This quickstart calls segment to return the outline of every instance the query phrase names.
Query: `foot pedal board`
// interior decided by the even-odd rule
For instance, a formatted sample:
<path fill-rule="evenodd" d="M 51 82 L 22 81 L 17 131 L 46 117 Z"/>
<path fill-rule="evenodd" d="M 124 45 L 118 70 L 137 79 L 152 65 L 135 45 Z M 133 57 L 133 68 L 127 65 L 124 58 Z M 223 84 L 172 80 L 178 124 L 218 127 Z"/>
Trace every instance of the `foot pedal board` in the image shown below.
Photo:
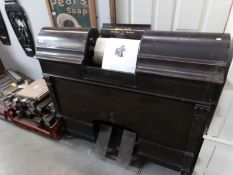
<path fill-rule="evenodd" d="M 96 143 L 94 150 L 93 150 L 95 154 L 98 158 L 104 159 L 106 155 L 108 148 L 108 147 L 110 140 L 112 131 L 112 127 L 104 124 L 103 123 L 100 127 L 99 132 Z"/>
<path fill-rule="evenodd" d="M 136 133 L 125 130 L 124 131 L 122 137 L 122 138 L 118 154 L 117 161 L 118 164 L 125 167 L 129 166 L 131 159 L 135 143 L 136 137 Z"/>

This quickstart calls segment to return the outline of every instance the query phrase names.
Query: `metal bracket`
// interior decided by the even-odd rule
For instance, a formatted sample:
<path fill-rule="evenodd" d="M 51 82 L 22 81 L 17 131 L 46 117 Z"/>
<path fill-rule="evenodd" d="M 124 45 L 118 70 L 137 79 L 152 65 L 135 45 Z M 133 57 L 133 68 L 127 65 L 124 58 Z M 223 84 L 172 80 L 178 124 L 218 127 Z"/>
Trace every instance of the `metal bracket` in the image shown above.
<path fill-rule="evenodd" d="M 35 49 L 33 40 L 31 32 L 28 24 L 27 19 L 23 10 L 16 2 L 16 0 L 5 0 L 5 9 L 12 26 L 17 37 L 22 47 L 27 55 L 32 57 L 33 56 L 35 55 Z"/>

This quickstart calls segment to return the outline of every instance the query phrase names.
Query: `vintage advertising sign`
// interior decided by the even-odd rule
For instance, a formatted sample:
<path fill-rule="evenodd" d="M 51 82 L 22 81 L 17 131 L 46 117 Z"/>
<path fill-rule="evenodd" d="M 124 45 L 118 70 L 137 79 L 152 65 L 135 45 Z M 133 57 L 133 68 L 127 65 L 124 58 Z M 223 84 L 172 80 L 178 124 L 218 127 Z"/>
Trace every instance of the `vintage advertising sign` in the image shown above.
<path fill-rule="evenodd" d="M 95 5 L 94 0 L 46 0 L 48 1 L 48 5 L 50 9 L 51 13 L 51 17 L 55 27 L 96 27 L 96 20 Z"/>

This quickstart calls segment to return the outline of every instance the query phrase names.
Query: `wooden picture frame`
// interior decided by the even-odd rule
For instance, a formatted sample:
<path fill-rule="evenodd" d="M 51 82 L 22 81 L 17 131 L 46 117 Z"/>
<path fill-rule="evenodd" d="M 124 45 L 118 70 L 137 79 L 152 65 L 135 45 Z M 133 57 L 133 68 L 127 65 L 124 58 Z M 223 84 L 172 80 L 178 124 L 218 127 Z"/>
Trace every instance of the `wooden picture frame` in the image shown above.
<path fill-rule="evenodd" d="M 110 15 L 110 20 L 112 24 L 116 24 L 116 5 L 115 0 L 109 0 Z"/>
<path fill-rule="evenodd" d="M 45 0 L 46 2 L 50 17 L 52 26 L 57 27 L 95 27 L 97 26 L 96 22 L 96 18 L 95 1 L 93 0 Z"/>

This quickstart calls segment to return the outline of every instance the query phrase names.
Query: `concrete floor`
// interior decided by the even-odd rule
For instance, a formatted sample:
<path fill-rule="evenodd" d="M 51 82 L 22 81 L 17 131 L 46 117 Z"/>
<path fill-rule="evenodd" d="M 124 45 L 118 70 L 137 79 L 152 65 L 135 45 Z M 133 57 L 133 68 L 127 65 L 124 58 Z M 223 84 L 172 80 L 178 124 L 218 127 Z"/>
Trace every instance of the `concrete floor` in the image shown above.
<path fill-rule="evenodd" d="M 135 175 L 140 174 L 137 168 L 133 167 L 127 169 L 117 166 L 114 160 L 107 159 L 103 161 L 96 158 L 90 153 L 94 145 L 95 144 L 76 138 L 66 138 L 59 141 L 54 141 L 26 130 L 18 127 L 8 122 L 0 120 L 0 175 L 71 175 Z M 151 163 L 144 166 L 141 172 L 141 175 L 179 175 L 179 173 Z"/>

